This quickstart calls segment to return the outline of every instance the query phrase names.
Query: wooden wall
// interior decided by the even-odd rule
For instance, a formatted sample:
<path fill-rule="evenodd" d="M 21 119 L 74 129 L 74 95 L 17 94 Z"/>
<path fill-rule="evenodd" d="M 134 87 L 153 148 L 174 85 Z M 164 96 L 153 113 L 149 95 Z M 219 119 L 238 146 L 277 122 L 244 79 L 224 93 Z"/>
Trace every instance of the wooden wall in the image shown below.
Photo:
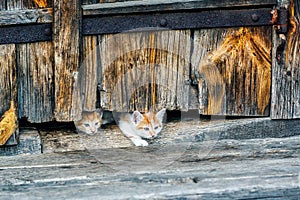
<path fill-rule="evenodd" d="M 290 17 L 288 21 L 289 29 L 288 33 L 282 33 L 280 34 L 276 33 L 276 28 L 273 29 L 273 45 L 272 56 L 273 54 L 272 63 L 273 72 L 272 75 L 272 104 L 271 108 L 272 110 L 271 117 L 274 119 L 285 119 L 300 118 L 300 53 L 299 55 L 300 49 L 299 39 L 300 37 L 300 29 L 299 25 L 300 21 L 300 4 L 298 0 L 293 0 L 289 1 L 283 1 L 281 6 L 287 8 L 290 14 L 289 17 Z"/>
<path fill-rule="evenodd" d="M 260 27 L 258 28 L 210 29 L 195 30 L 194 37 L 193 63 L 196 63 L 192 70 L 194 74 L 199 76 L 199 92 L 200 112 L 207 115 L 215 114 L 230 115 L 253 116 L 269 116 L 269 109 L 271 82 L 271 27 Z"/>
<path fill-rule="evenodd" d="M 270 116 L 275 119 L 300 117 L 299 82 L 299 26 L 299 1 L 281 1 L 291 12 L 289 21 L 290 27 L 289 32 L 285 34 L 279 34 L 275 31 L 276 27 L 231 28 L 221 29 L 177 30 L 127 33 L 86 36 L 82 37 L 81 30 L 81 10 L 80 1 L 62 0 L 6 0 L 0 2 L 0 11 L 9 10 L 48 8 L 45 12 L 50 16 L 53 27 L 53 40 L 49 42 L 40 42 L 24 44 L 14 44 L 0 45 L 0 64 L 1 68 L 0 81 L 0 114 L 4 113 L 9 107 L 10 100 L 14 98 L 13 91 L 17 87 L 18 114 L 20 118 L 26 118 L 31 122 L 44 122 L 53 120 L 62 121 L 71 121 L 79 117 L 82 110 L 94 110 L 98 105 L 108 110 L 121 111 L 132 111 L 136 109 L 143 111 L 165 107 L 171 110 L 175 109 L 185 111 L 189 109 L 199 108 L 201 114 L 209 115 L 214 114 L 248 116 Z M 83 4 L 114 2 L 110 1 L 81 0 Z M 284 39 L 283 51 L 278 59 L 278 50 Z"/>

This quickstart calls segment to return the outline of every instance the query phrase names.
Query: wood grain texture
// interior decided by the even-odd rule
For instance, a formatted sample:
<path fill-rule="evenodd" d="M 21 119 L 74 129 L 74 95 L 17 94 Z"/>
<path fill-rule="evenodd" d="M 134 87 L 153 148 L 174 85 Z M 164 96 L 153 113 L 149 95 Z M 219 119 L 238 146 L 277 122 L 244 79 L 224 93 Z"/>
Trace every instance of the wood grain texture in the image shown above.
<path fill-rule="evenodd" d="M 0 119 L 0 146 L 2 146 L 6 144 L 9 139 L 14 133 L 18 132 L 18 123 L 17 112 L 17 108 L 13 99 L 11 102 L 10 109 L 6 111 Z"/>
<path fill-rule="evenodd" d="M 35 9 L 17 10 L 1 11 L 0 14 L 0 25 L 9 25 L 20 24 L 39 23 L 48 23 L 52 22 L 52 9 L 50 8 L 48 9 Z"/>
<path fill-rule="evenodd" d="M 80 1 L 64 0 L 54 0 L 54 12 L 53 33 L 54 53 L 55 75 L 55 119 L 58 121 L 72 121 L 78 113 L 76 110 L 79 107 L 78 102 L 78 94 L 73 88 L 73 83 L 76 81 L 74 76 L 75 76 L 79 66 L 80 62 L 80 46 L 81 42 L 80 35 L 81 18 L 80 5 Z"/>
<path fill-rule="evenodd" d="M 150 12 L 172 11 L 179 10 L 204 9 L 226 8 L 241 7 L 250 6 L 248 7 L 263 6 L 269 6 L 270 8 L 277 3 L 276 0 L 269 0 L 265 1 L 257 0 L 235 0 L 231 1 L 217 0 L 205 0 L 207 1 L 199 0 L 184 0 L 186 1 L 178 0 L 143 0 L 139 1 L 133 1 L 119 2 L 111 4 L 109 3 L 103 4 L 83 5 L 83 15 L 96 15 L 119 14 L 132 13 L 143 12 L 141 13 Z"/>
<path fill-rule="evenodd" d="M 98 37 L 96 36 L 88 36 L 83 38 L 83 61 L 80 67 L 79 72 L 80 94 L 81 99 L 82 109 L 85 110 L 91 111 L 96 109 L 97 95 L 99 79 L 101 78 L 99 58 L 99 50 Z"/>
<path fill-rule="evenodd" d="M 18 72 L 19 86 L 18 90 L 19 108 L 19 118 L 25 117 L 29 122 L 39 123 L 53 120 L 54 100 L 54 82 L 53 59 L 53 46 L 51 42 L 39 42 L 41 43 L 24 44 L 18 45 L 17 52 Z"/>
<path fill-rule="evenodd" d="M 2 116 L 6 110 L 10 109 L 10 101 L 17 97 L 13 95 L 16 88 L 16 75 L 17 77 L 16 70 L 16 59 L 15 46 L 16 45 L 12 44 L 10 45 L 0 45 L 0 100 L 1 104 L 0 109 L 0 116 Z"/>
<path fill-rule="evenodd" d="M 195 73 L 200 79 L 199 83 L 200 111 L 204 114 L 214 115 L 213 114 L 229 115 L 256 116 L 260 115 L 265 116 L 269 116 L 269 111 L 271 76 L 271 60 L 270 53 L 271 47 L 270 28 L 262 28 L 249 29 L 245 28 L 235 29 L 215 29 L 195 31 L 194 44 L 193 66 L 198 66 L 199 71 Z M 203 91 L 203 88 L 207 88 L 207 91 Z"/>
<path fill-rule="evenodd" d="M 274 27 L 273 34 L 273 48 L 272 52 L 273 56 L 272 63 L 273 63 L 272 86 L 272 92 L 271 119 L 285 119 L 300 118 L 300 87 L 299 82 L 300 76 L 300 72 L 299 68 L 300 64 L 299 54 L 300 46 L 299 42 L 300 34 L 300 5 L 299 1 L 290 0 L 289 11 L 290 15 L 289 24 L 289 32 L 286 34 L 276 34 L 276 27 Z M 282 6 L 288 7 L 289 2 L 285 2 Z"/>
<path fill-rule="evenodd" d="M 133 1 L 138 1 L 136 0 L 82 0 L 82 5 L 96 4 L 99 3 L 113 3 L 118 2 Z"/>
<path fill-rule="evenodd" d="M 177 109 L 184 110 L 188 109 L 189 84 L 186 83 L 189 79 L 190 52 L 191 46 L 190 35 L 190 31 L 170 31 L 126 33 L 115 35 L 104 35 L 101 40 L 101 50 L 100 54 L 101 60 L 101 68 L 103 77 L 101 87 L 101 105 L 104 109 L 127 112 L 137 109 L 141 111 L 156 110 L 165 107 L 171 110 Z"/>
<path fill-rule="evenodd" d="M 0 117 L 7 111 L 10 109 L 12 102 L 14 109 L 13 107 L 16 117 L 17 117 L 18 104 L 17 99 L 17 86 L 18 88 L 17 79 L 17 75 L 16 52 L 16 46 L 13 44 L 9 45 L 0 45 L 0 103 L 1 101 L 0 110 Z M 15 120 L 10 120 L 15 117 L 11 117 L 8 119 L 9 123 L 14 122 L 4 129 L 7 129 L 0 132 L 5 132 L 10 134 L 8 135 L 12 135 L 11 140 L 5 136 L 6 137 L 2 137 L 2 143 L 4 142 L 10 145 L 15 145 L 19 142 L 17 140 L 18 136 L 18 132 L 17 123 Z M 8 130 L 15 130 L 14 134 Z M 8 115 L 11 116 L 12 113 Z"/>
<path fill-rule="evenodd" d="M 150 197 L 154 199 L 264 199 L 299 199 L 299 144 L 300 136 L 282 138 L 270 138 L 246 140 L 220 140 L 216 143 L 208 141 L 159 146 L 151 146 L 143 148 L 125 148 L 95 149 L 91 151 L 80 151 L 65 153 L 50 153 L 27 156 L 9 156 L 1 158 L 0 169 L 1 178 L 0 183 L 2 189 L 1 197 L 5 199 L 32 199 L 36 198 L 43 199 L 49 198 L 49 192 L 52 199 L 96 199 L 100 198 L 105 199 L 146 199 Z M 214 145 L 209 153 L 203 154 L 203 146 L 210 146 Z M 189 147 L 182 152 L 183 147 Z"/>

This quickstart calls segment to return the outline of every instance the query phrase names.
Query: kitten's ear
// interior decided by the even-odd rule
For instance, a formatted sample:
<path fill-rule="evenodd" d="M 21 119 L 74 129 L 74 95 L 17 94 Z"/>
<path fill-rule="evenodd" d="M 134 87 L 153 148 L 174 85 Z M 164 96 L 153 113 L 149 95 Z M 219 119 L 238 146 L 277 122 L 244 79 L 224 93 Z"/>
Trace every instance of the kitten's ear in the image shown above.
<path fill-rule="evenodd" d="M 164 116 L 166 112 L 166 109 L 165 108 L 161 109 L 158 113 L 157 111 L 156 117 L 159 121 L 161 124 L 163 122 Z"/>
<path fill-rule="evenodd" d="M 99 117 L 100 118 L 102 118 L 103 114 L 103 110 L 100 108 L 99 108 L 95 110 Z"/>
<path fill-rule="evenodd" d="M 141 122 L 144 118 L 144 116 L 138 111 L 134 111 L 132 115 L 132 122 L 133 120 L 134 124 L 137 124 Z"/>

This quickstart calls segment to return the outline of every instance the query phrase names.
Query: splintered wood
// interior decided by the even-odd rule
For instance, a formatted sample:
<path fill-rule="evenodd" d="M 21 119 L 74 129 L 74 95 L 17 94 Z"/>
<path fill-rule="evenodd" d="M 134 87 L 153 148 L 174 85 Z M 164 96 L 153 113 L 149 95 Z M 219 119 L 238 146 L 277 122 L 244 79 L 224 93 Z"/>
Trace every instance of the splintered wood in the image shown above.
<path fill-rule="evenodd" d="M 202 30 L 195 32 L 195 43 L 194 48 L 193 63 L 201 63 L 194 66 L 194 72 L 199 80 L 199 91 L 200 113 L 211 115 L 217 114 L 226 115 L 235 115 L 254 116 L 261 115 L 265 116 L 269 115 L 270 90 L 271 84 L 271 57 L 270 53 L 271 47 L 270 32 L 270 28 L 256 28 L 248 29 L 243 27 L 238 30 L 218 29 Z"/>
<path fill-rule="evenodd" d="M 17 72 L 16 61 L 16 47 L 13 43 L 9 45 L 0 45 L 0 101 L 1 105 L 0 110 L 0 116 L 3 116 L 0 120 L 0 145 L 4 145 L 10 137 L 10 136 L 16 132 L 17 126 L 17 113 L 16 108 L 14 104 L 17 98 L 17 75 L 16 70 Z"/>
<path fill-rule="evenodd" d="M 37 42 L 39 43 L 24 44 L 20 44 L 17 49 L 18 71 L 19 84 L 18 89 L 19 113 L 19 117 L 26 117 L 28 121 L 37 123 L 50 121 L 53 120 L 53 112 L 54 108 L 53 103 L 54 90 L 53 79 L 54 72 L 53 71 L 53 46 L 51 42 Z"/>
<path fill-rule="evenodd" d="M 45 8 L 49 5 L 47 5 L 47 0 L 34 0 L 34 2 L 38 7 L 39 8 Z"/>
<path fill-rule="evenodd" d="M 81 11 L 80 13 L 81 6 L 80 1 L 64 0 L 53 0 L 54 7 L 53 11 L 54 16 L 53 29 L 54 58 L 55 90 L 55 109 L 54 113 L 56 121 L 71 121 L 78 116 L 78 109 L 81 105 L 78 105 L 78 88 L 75 87 L 77 82 L 76 77 L 77 72 L 80 62 L 80 46 L 81 42 L 80 33 Z"/>
<path fill-rule="evenodd" d="M 188 110 L 189 83 L 186 83 L 189 79 L 190 52 L 191 48 L 190 31 L 165 31 L 129 33 L 125 33 L 114 35 L 105 35 L 101 38 L 100 51 L 102 75 L 101 94 L 101 105 L 104 109 L 127 112 L 137 109 L 141 111 L 157 110 L 163 107 L 172 110 L 176 109 L 183 110 Z"/>
<path fill-rule="evenodd" d="M 16 110 L 15 106 L 13 101 L 11 101 L 11 105 L 9 110 L 4 113 L 0 120 L 0 146 L 5 144 L 10 137 L 16 130 L 18 128 L 18 124 Z"/>

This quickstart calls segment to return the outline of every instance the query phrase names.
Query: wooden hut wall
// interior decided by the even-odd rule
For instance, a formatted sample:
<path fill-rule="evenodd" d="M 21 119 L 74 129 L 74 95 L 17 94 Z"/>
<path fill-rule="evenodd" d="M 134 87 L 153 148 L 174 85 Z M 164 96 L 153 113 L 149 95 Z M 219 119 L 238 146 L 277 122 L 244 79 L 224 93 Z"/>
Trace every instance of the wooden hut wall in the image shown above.
<path fill-rule="evenodd" d="M 71 121 L 80 115 L 82 109 L 93 110 L 99 105 L 108 110 L 123 111 L 132 111 L 136 109 L 143 111 L 165 107 L 171 110 L 178 109 L 183 111 L 200 106 L 200 113 L 205 114 L 239 115 L 246 116 L 270 116 L 275 119 L 300 117 L 299 62 L 299 2 L 294 0 L 288 1 L 279 1 L 285 6 L 290 5 L 289 33 L 281 35 L 276 32 L 274 27 L 269 27 L 187 30 L 175 30 L 151 32 L 143 32 L 86 36 L 82 37 L 80 30 L 81 20 L 80 1 L 59 0 L 6 0 L 0 2 L 0 11 L 11 10 L 19 11 L 29 9 L 48 8 L 40 11 L 38 22 L 53 22 L 53 35 L 52 42 L 39 42 L 23 44 L 10 44 L 0 45 L 0 64 L 1 68 L 0 81 L 0 98 L 1 102 L 0 115 L 9 108 L 9 103 L 13 96 L 13 88 L 17 88 L 17 97 L 19 118 L 26 118 L 31 122 L 44 122 L 53 120 L 62 121 Z M 114 2 L 108 1 L 82 0 L 82 4 Z M 286 42 L 282 52 L 277 51 L 285 38 Z M 197 102 L 191 97 L 192 92 L 194 97 L 198 96 Z M 28 23 L 24 20 L 16 23 Z M 137 73 L 142 71 L 147 73 Z"/>

